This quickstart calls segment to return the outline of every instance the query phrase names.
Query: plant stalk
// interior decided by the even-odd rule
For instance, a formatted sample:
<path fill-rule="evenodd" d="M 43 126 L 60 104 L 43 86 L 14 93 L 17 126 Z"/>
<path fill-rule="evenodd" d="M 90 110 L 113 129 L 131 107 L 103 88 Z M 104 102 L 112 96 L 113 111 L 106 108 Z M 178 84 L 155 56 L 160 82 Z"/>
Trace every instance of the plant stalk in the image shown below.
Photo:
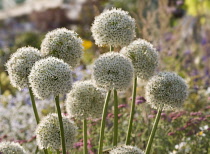
<path fill-rule="evenodd" d="M 87 121 L 85 118 L 83 121 L 83 154 L 88 154 L 87 143 Z"/>
<path fill-rule="evenodd" d="M 158 108 L 158 112 L 156 116 L 155 121 L 153 126 L 152 131 L 149 138 L 145 152 L 145 154 L 149 154 L 151 149 L 152 144 L 155 134 L 155 133 L 157 129 L 158 124 L 160 119 L 161 113 L 163 109 L 163 106 L 161 106 Z"/>
<path fill-rule="evenodd" d="M 115 88 L 114 90 L 114 135 L 113 146 L 117 146 L 118 134 L 118 101 L 117 92 Z"/>
<path fill-rule="evenodd" d="M 107 93 L 104 106 L 102 115 L 101 126 L 100 134 L 99 141 L 98 154 L 102 154 L 103 146 L 104 133 L 105 125 L 106 118 L 107 114 L 108 104 L 110 97 L 111 91 L 110 89 Z"/>
<path fill-rule="evenodd" d="M 134 82 L 133 85 L 132 99 L 132 103 L 130 115 L 129 124 L 127 134 L 126 141 L 126 145 L 130 145 L 130 141 L 132 129 L 133 120 L 135 112 L 135 107 L 136 95 L 137 81 L 137 77 L 135 77 L 133 81 Z"/>
<path fill-rule="evenodd" d="M 55 96 L 55 99 L 57 111 L 59 120 L 60 130 L 61 137 L 62 149 L 63 154 L 67 154 L 66 153 L 65 138 L 64 133 L 63 123 L 62 118 L 61 111 L 59 103 L 59 96 Z"/>

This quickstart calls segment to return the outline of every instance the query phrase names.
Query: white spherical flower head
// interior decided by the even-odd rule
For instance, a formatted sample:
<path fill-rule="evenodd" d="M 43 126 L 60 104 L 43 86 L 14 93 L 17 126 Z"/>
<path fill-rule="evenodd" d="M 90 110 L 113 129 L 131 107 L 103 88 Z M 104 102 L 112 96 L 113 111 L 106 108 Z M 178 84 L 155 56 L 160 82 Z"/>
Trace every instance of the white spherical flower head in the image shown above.
<path fill-rule="evenodd" d="M 133 66 L 130 60 L 130 59 L 119 53 L 111 52 L 104 54 L 95 61 L 93 68 L 93 80 L 97 86 L 101 88 L 105 88 L 107 90 L 114 88 L 121 91 L 127 89 L 129 86 L 132 80 L 133 76 Z"/>
<path fill-rule="evenodd" d="M 52 31 L 46 34 L 46 35 L 41 45 L 41 52 L 43 56 L 53 56 L 63 60 L 67 63 L 73 68 L 78 65 L 79 62 L 81 58 L 83 50 L 82 42 L 81 38 L 78 37 L 78 34 L 73 31 L 69 30 L 65 28 L 59 28 L 57 29 Z"/>
<path fill-rule="evenodd" d="M 33 67 L 29 76 L 29 79 L 30 85 L 35 96 L 40 99 L 44 99 L 50 97 L 48 96 L 52 95 L 56 96 L 60 94 L 64 94 L 70 91 L 72 86 L 72 72 L 70 69 L 69 65 L 57 58 L 53 57 L 48 57 L 48 58 L 37 61 Z"/>
<path fill-rule="evenodd" d="M 8 61 L 5 66 L 6 66 L 9 76 L 10 80 L 12 85 L 20 90 L 28 86 L 28 76 L 32 67 L 36 61 L 40 60 L 41 58 L 41 56 L 39 50 L 35 48 L 31 47 L 21 47 L 23 48 L 19 48 L 15 53 L 11 55 L 10 59 Z"/>
<path fill-rule="evenodd" d="M 26 154 L 26 152 L 23 148 L 19 143 L 11 142 L 1 142 L 0 145 L 0 153 L 5 154 Z"/>
<path fill-rule="evenodd" d="M 36 134 L 37 145 L 38 145 L 40 149 L 44 149 L 51 148 L 56 150 L 61 148 L 60 128 L 59 124 L 59 120 L 57 114 L 49 114 L 41 120 L 40 124 L 38 124 L 38 125 L 35 132 Z M 62 118 L 64 130 L 64 133 L 66 144 L 67 149 L 71 149 L 75 140 L 75 137 L 77 133 L 77 128 L 73 122 L 69 120 L 66 116 L 63 116 Z"/>
<path fill-rule="evenodd" d="M 105 96 L 103 91 L 100 89 L 95 87 L 91 81 L 77 81 L 73 86 L 72 90 L 67 94 L 66 105 L 67 112 L 69 115 L 79 119 L 93 118 L 97 118 L 101 117 L 104 103 Z"/>
<path fill-rule="evenodd" d="M 121 52 L 123 54 L 130 58 L 134 67 L 134 71 L 136 76 L 141 79 L 144 80 L 148 80 L 154 73 L 158 65 L 158 54 L 156 50 L 153 46 L 153 45 L 148 42 L 145 40 L 141 39 L 137 39 L 127 46 L 122 49 Z"/>
<path fill-rule="evenodd" d="M 94 40 L 95 38 L 95 43 L 99 46 L 113 46 L 115 47 L 120 46 L 124 46 L 129 44 L 134 39 L 135 35 L 135 21 L 132 17 L 127 14 L 129 13 L 120 9 L 113 8 L 113 9 L 105 11 L 95 18 L 95 19 L 92 25 L 91 29 Z"/>
<path fill-rule="evenodd" d="M 134 146 L 130 146 L 124 145 L 123 146 L 119 146 L 115 148 L 108 153 L 112 154 L 144 154 L 144 152 L 140 149 Z"/>
<path fill-rule="evenodd" d="M 179 76 L 174 73 L 168 72 L 162 72 L 157 75 L 153 76 L 149 81 L 146 87 L 146 99 L 147 101 L 152 107 L 156 109 L 161 106 L 164 105 L 164 108 L 162 109 L 169 110 L 177 108 L 180 108 L 187 97 L 188 93 L 187 88 L 187 86 L 184 80 Z"/>

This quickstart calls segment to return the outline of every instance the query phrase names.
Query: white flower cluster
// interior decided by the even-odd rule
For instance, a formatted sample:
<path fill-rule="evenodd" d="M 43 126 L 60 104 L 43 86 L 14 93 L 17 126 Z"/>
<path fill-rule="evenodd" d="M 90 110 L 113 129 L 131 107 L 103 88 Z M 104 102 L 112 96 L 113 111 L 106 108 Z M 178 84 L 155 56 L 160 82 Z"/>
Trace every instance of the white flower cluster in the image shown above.
<path fill-rule="evenodd" d="M 134 146 L 130 146 L 125 145 L 121 146 L 115 148 L 108 153 L 112 154 L 144 154 L 144 152 L 140 149 Z"/>
<path fill-rule="evenodd" d="M 130 60 L 125 56 L 119 53 L 111 52 L 107 53 L 106 53 L 99 57 L 95 62 L 93 68 L 93 79 L 95 83 L 98 87 L 107 89 L 108 90 L 114 88 L 121 91 L 127 89 L 129 86 L 132 80 L 133 76 L 133 66 Z"/>
<path fill-rule="evenodd" d="M 0 153 L 5 154 L 26 154 L 26 152 L 23 148 L 19 143 L 11 142 L 1 142 L 0 145 Z"/>
<path fill-rule="evenodd" d="M 61 144 L 60 131 L 59 120 L 57 114 L 53 113 L 54 114 L 50 114 L 43 118 L 39 124 L 36 129 L 37 144 L 41 150 L 42 149 L 52 148 L 56 150 L 61 148 Z M 64 133 L 66 144 L 67 149 L 69 149 L 73 147 L 73 144 L 75 140 L 75 137 L 77 133 L 77 128 L 73 122 L 69 120 L 69 118 L 65 116 L 62 117 L 62 118 L 64 130 Z"/>
<path fill-rule="evenodd" d="M 188 93 L 187 88 L 187 86 L 184 80 L 179 76 L 174 73 L 170 72 L 162 72 L 157 75 L 153 76 L 149 81 L 146 87 L 146 99 L 149 104 L 154 108 L 158 108 L 159 106 L 164 105 L 164 109 L 167 110 L 168 110 L 181 107 L 184 101 L 187 97 Z"/>
<path fill-rule="evenodd" d="M 69 65 L 63 62 L 64 61 L 54 57 L 48 57 L 48 58 L 37 61 L 33 67 L 29 76 L 29 81 L 33 91 L 34 95 L 38 98 L 42 99 L 47 98 L 51 95 L 57 96 L 59 94 L 64 94 L 70 91 L 70 90 L 72 86 L 72 72 L 70 69 Z"/>
<path fill-rule="evenodd" d="M 158 65 L 158 54 L 156 50 L 153 46 L 153 45 L 148 42 L 145 40 L 141 39 L 137 39 L 127 46 L 122 49 L 121 52 L 123 54 L 130 58 L 132 61 L 134 68 L 135 75 L 139 78 L 143 80 L 147 80 L 153 75 L 155 70 Z"/>
<path fill-rule="evenodd" d="M 75 83 L 72 89 L 69 94 L 67 94 L 66 104 L 66 108 L 67 112 L 69 115 L 79 119 L 92 118 L 97 118 L 101 117 L 103 109 L 105 96 L 103 91 L 102 90 L 95 87 L 91 81 L 79 81 Z"/>
<path fill-rule="evenodd" d="M 67 63 L 73 68 L 78 65 L 78 64 L 83 52 L 82 40 L 78 36 L 78 34 L 73 31 L 69 30 L 65 28 L 59 28 L 57 29 L 56 29 L 47 33 L 41 45 L 41 53 L 45 56 L 53 56 L 63 60 Z"/>
<path fill-rule="evenodd" d="M 99 15 L 100 16 L 95 17 L 95 19 L 91 28 L 92 33 L 94 40 L 95 38 L 95 43 L 99 46 L 113 46 L 115 47 L 120 46 L 124 46 L 129 44 L 134 39 L 135 35 L 135 20 L 128 15 L 128 12 L 124 11 L 120 9 L 112 8 L 114 9 L 104 11 L 104 12 Z"/>
<path fill-rule="evenodd" d="M 28 76 L 32 67 L 36 61 L 40 60 L 41 58 L 41 56 L 39 50 L 35 48 L 31 47 L 21 47 L 23 48 L 19 48 L 11 57 L 6 64 L 7 69 L 11 83 L 12 85 L 20 90 L 28 86 Z"/>

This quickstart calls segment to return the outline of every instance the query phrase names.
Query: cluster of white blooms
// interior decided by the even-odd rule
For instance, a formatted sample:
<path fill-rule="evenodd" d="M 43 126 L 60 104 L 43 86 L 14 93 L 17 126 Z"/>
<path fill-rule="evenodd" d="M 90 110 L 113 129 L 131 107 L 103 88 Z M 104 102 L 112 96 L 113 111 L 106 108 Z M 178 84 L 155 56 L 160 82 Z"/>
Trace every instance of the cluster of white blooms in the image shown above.
<path fill-rule="evenodd" d="M 106 53 L 99 57 L 95 62 L 93 68 L 93 79 L 95 83 L 98 87 L 107 89 L 108 90 L 114 88 L 121 91 L 127 89 L 129 86 L 132 80 L 133 76 L 133 66 L 130 60 L 125 56 L 119 53 L 111 52 L 107 53 Z"/>
<path fill-rule="evenodd" d="M 20 90 L 21 89 L 28 86 L 28 76 L 32 67 L 36 61 L 40 60 L 41 58 L 41 56 L 39 50 L 35 48 L 31 47 L 21 47 L 23 48 L 19 48 L 11 57 L 6 64 L 7 69 L 11 83 L 12 85 Z"/>
<path fill-rule="evenodd" d="M 100 16 L 95 17 L 95 19 L 91 28 L 92 33 L 94 40 L 95 38 L 95 43 L 99 46 L 113 46 L 115 47 L 120 46 L 124 46 L 129 44 L 134 39 L 135 35 L 135 20 L 128 15 L 128 12 L 124 11 L 120 9 L 112 8 L 114 9 L 104 11 L 104 12 L 99 15 Z"/>
<path fill-rule="evenodd" d="M 105 96 L 103 91 L 100 89 L 95 87 L 91 81 L 79 81 L 75 83 L 71 91 L 67 95 L 66 104 L 66 108 L 67 112 L 69 115 L 79 119 L 93 118 L 97 118 L 101 117 L 103 109 Z"/>
<path fill-rule="evenodd" d="M 19 143 L 11 142 L 1 142 L 0 145 L 0 153 L 5 154 L 26 154 L 26 152 L 23 148 Z"/>
<path fill-rule="evenodd" d="M 29 76 L 29 81 L 33 91 L 34 95 L 38 98 L 42 99 L 47 98 L 51 95 L 57 96 L 59 94 L 64 94 L 70 91 L 70 90 L 72 86 L 72 72 L 70 69 L 69 65 L 57 58 L 53 57 L 48 57 L 48 58 L 37 61 L 33 67 L 32 66 L 31 72 Z"/>
<path fill-rule="evenodd" d="M 144 154 L 144 152 L 140 149 L 134 146 L 130 146 L 125 145 L 121 146 L 115 148 L 108 153 L 112 154 Z"/>
<path fill-rule="evenodd" d="M 53 114 L 50 114 L 43 118 L 40 123 L 37 127 L 36 129 L 37 145 L 38 145 L 40 149 L 44 149 L 48 148 L 59 149 L 61 148 L 61 144 L 60 131 L 59 120 L 57 114 Z M 69 149 L 73 147 L 73 144 L 75 140 L 75 137 L 77 133 L 77 128 L 73 122 L 69 120 L 66 116 L 63 116 L 62 118 L 64 130 L 64 134 L 66 143 L 66 147 Z"/>
<path fill-rule="evenodd" d="M 184 80 L 179 76 L 174 73 L 170 72 L 162 72 L 157 75 L 153 76 L 149 81 L 146 87 L 146 99 L 149 104 L 154 108 L 158 108 L 160 106 L 164 105 L 164 109 L 167 110 L 168 110 L 181 107 L 184 101 L 187 97 L 188 93 L 187 88 L 187 86 Z"/>
<path fill-rule="evenodd" d="M 73 68 L 78 65 L 78 64 L 83 52 L 82 40 L 78 36 L 78 34 L 73 31 L 69 30 L 65 28 L 60 28 L 56 29 L 47 33 L 41 45 L 41 51 L 42 55 L 47 56 L 53 56 L 63 60 L 67 63 Z"/>
<path fill-rule="evenodd" d="M 153 45 L 148 42 L 145 40 L 141 39 L 137 39 L 127 46 L 122 49 L 121 52 L 123 54 L 130 58 L 132 61 L 134 68 L 135 75 L 139 78 L 143 80 L 147 80 L 153 75 L 155 70 L 158 65 L 158 54 L 156 50 L 153 46 Z"/>

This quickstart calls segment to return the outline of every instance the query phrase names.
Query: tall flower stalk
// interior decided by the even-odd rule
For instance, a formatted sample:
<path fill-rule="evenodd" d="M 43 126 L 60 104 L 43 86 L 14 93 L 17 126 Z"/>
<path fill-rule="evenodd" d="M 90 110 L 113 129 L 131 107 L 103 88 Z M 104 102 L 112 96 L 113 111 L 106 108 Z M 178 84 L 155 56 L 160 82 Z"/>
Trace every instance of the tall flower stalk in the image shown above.
<path fill-rule="evenodd" d="M 85 118 L 83 121 L 83 148 L 84 146 L 83 150 L 83 154 L 88 154 L 87 143 L 87 121 Z"/>
<path fill-rule="evenodd" d="M 133 120 L 135 112 L 135 105 L 136 95 L 137 81 L 137 76 L 136 78 L 135 76 L 133 85 L 132 100 L 131 109 L 129 123 L 127 134 L 126 139 L 126 145 L 129 145 L 130 144 L 130 140 L 132 129 Z"/>
<path fill-rule="evenodd" d="M 55 95 L 55 100 L 57 112 L 59 120 L 60 132 L 61 138 L 62 150 L 63 154 L 66 154 L 66 149 L 65 140 L 64 131 L 62 118 L 61 111 L 59 103 L 59 95 L 57 95 L 56 97 Z"/>
<path fill-rule="evenodd" d="M 103 148 L 104 131 L 105 127 L 106 115 L 107 117 L 108 104 L 110 97 L 111 91 L 110 89 L 107 93 L 104 106 L 102 116 L 101 125 L 100 134 L 99 141 L 98 154 L 102 154 Z"/>
<path fill-rule="evenodd" d="M 146 147 L 145 154 L 149 154 L 150 152 L 153 141 L 157 128 L 160 118 L 163 108 L 163 105 L 159 107 L 158 112 L 156 116 L 155 120 L 151 133 Z"/>
<path fill-rule="evenodd" d="M 118 136 L 118 102 L 117 91 L 118 90 L 114 89 L 114 135 L 113 142 L 113 146 L 117 146 Z"/>

